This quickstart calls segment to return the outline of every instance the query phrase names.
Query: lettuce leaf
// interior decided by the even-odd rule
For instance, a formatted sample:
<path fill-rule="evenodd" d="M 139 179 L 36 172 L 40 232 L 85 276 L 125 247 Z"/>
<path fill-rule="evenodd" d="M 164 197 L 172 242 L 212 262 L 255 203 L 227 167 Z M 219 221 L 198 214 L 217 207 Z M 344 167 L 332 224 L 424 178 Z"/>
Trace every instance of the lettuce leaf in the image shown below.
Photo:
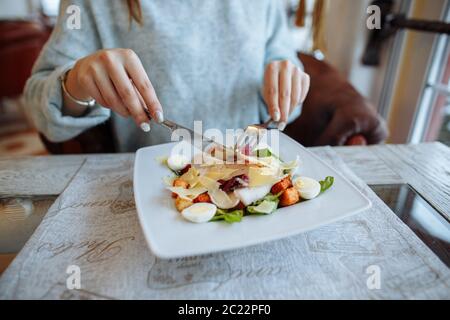
<path fill-rule="evenodd" d="M 264 158 L 271 157 L 273 155 L 270 149 L 266 148 L 267 149 L 261 149 L 256 151 L 256 156 L 260 158 Z"/>
<path fill-rule="evenodd" d="M 209 222 L 224 221 L 230 224 L 238 222 L 241 222 L 244 215 L 244 211 L 242 210 L 238 210 L 228 211 L 230 210 L 217 209 L 216 215 Z"/>
<path fill-rule="evenodd" d="M 329 176 L 325 178 L 325 180 L 319 182 L 321 186 L 321 192 L 319 193 L 323 193 L 327 190 L 333 185 L 334 181 L 334 177 Z"/>
<path fill-rule="evenodd" d="M 279 197 L 280 197 L 282 192 L 276 195 L 271 194 L 271 193 L 265 196 L 264 198 L 257 201 L 251 205 L 246 208 L 247 214 L 252 215 L 266 215 L 271 214 L 275 211 L 277 210 L 279 202 Z"/>
<path fill-rule="evenodd" d="M 265 215 L 269 215 L 276 211 L 278 206 L 278 199 L 277 201 L 273 201 L 263 200 L 259 205 L 247 207 L 247 212 L 251 215 L 260 215 L 258 214 Z"/>

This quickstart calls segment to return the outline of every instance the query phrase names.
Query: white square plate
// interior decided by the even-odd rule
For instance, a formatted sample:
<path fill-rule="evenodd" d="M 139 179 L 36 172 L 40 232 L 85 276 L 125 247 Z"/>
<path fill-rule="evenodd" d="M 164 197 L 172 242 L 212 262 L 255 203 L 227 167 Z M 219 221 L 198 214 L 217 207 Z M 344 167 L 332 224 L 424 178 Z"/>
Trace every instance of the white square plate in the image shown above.
<path fill-rule="evenodd" d="M 298 174 L 321 180 L 328 176 L 333 176 L 335 180 L 333 187 L 316 199 L 278 210 L 274 214 L 267 216 L 256 216 L 244 217 L 243 222 L 232 224 L 221 222 L 198 224 L 190 223 L 183 219 L 176 209 L 171 194 L 166 188 L 163 178 L 170 175 L 170 171 L 157 159 L 169 155 L 174 143 L 143 148 L 137 151 L 134 169 L 134 192 L 137 211 L 143 231 L 150 248 L 155 255 L 161 258 L 174 258 L 204 254 L 244 247 L 295 235 L 316 228 L 370 208 L 372 203 L 339 173 L 292 139 L 281 133 L 280 138 L 280 155 L 284 161 L 294 160 L 298 154 L 302 160 Z"/>

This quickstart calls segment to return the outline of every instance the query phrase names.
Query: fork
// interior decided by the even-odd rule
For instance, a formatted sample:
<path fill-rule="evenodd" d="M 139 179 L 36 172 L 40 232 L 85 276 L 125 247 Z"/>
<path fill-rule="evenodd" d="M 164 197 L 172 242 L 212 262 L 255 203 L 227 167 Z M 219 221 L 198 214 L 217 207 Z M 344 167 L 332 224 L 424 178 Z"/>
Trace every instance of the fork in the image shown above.
<path fill-rule="evenodd" d="M 225 150 L 231 151 L 234 155 L 239 154 L 243 155 L 242 151 L 249 153 L 259 143 L 263 130 L 267 130 L 271 124 L 276 123 L 272 118 L 268 118 L 270 119 L 262 124 L 255 124 L 247 126 L 243 132 L 238 138 L 233 148 L 228 147 L 204 136 L 190 129 L 180 125 L 172 121 L 164 120 L 158 124 L 169 129 L 172 133 L 178 129 L 182 129 L 187 130 L 190 134 L 194 136 L 194 140 L 195 142 L 195 137 L 200 138 L 202 142 L 202 151 L 205 142 L 209 144 L 214 144 Z M 146 114 L 148 119 L 152 120 L 151 114 L 146 106 L 144 101 L 138 90 L 135 87 L 135 90 L 140 100 L 142 108 Z M 143 131 L 147 131 L 150 129 L 147 127 L 148 129 Z"/>
<path fill-rule="evenodd" d="M 223 145 L 209 138 L 208 138 L 201 134 L 193 130 L 183 126 L 175 122 L 168 120 L 164 119 L 163 121 L 158 123 L 160 125 L 170 130 L 171 134 L 172 133 L 179 129 L 186 130 L 191 136 L 192 137 L 191 142 L 195 147 L 194 142 L 198 139 L 203 142 L 202 143 L 202 151 L 205 150 L 206 146 L 210 147 L 209 146 L 213 144 L 225 150 L 225 149 L 229 150 L 230 148 Z M 143 108 L 143 109 L 147 116 L 149 120 L 153 119 L 150 114 L 150 113 L 147 108 Z"/>
<path fill-rule="evenodd" d="M 234 147 L 234 153 L 244 154 L 248 155 L 260 142 L 260 138 L 266 131 L 275 122 L 273 119 L 269 119 L 269 120 L 262 124 L 255 124 L 247 126 L 242 134 L 238 138 Z"/>
<path fill-rule="evenodd" d="M 271 119 L 262 124 L 255 124 L 247 126 L 243 132 L 238 138 L 233 148 L 226 146 L 204 136 L 190 129 L 169 120 L 165 120 L 159 123 L 162 126 L 168 129 L 173 133 L 178 129 L 182 129 L 188 131 L 194 138 L 191 142 L 195 140 L 195 136 L 196 137 L 202 140 L 202 151 L 206 143 L 209 147 L 213 144 L 219 147 L 223 150 L 228 150 L 236 154 L 248 154 L 250 150 L 257 146 L 263 133 L 275 122 Z M 143 109 L 147 116 L 150 121 L 152 118 L 147 108 L 143 107 Z"/>

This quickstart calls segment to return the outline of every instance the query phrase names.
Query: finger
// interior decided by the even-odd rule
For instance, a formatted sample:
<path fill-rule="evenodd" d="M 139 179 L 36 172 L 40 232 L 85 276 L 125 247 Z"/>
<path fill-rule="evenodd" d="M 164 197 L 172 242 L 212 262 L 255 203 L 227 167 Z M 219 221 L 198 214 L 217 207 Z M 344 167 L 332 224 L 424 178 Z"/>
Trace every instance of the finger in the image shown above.
<path fill-rule="evenodd" d="M 96 102 L 105 107 L 109 107 L 106 102 L 101 93 L 93 77 L 89 77 L 89 79 L 86 79 L 84 84 L 88 91 L 90 95 Z"/>
<path fill-rule="evenodd" d="M 379 116 L 377 116 L 376 121 L 375 119 L 369 131 L 363 132 L 363 133 L 367 140 L 368 144 L 372 145 L 373 144 L 377 144 L 383 142 L 387 139 L 388 135 L 388 131 L 386 123 L 386 121 Z"/>
<path fill-rule="evenodd" d="M 290 113 L 298 106 L 301 100 L 301 89 L 302 91 L 301 82 L 301 77 L 300 72 L 298 68 L 295 68 L 292 75 L 292 79 L 291 100 L 291 104 Z"/>
<path fill-rule="evenodd" d="M 135 91 L 138 97 L 140 103 L 143 108 L 146 108 L 146 104 L 143 98 L 138 90 L 134 84 L 133 84 Z"/>
<path fill-rule="evenodd" d="M 292 74 L 292 69 L 288 61 L 283 61 L 280 66 L 279 81 L 279 102 L 281 117 L 279 127 L 281 131 L 285 128 L 287 123 L 290 111 L 291 96 Z"/>
<path fill-rule="evenodd" d="M 143 122 L 147 122 L 148 118 L 143 109 L 140 103 L 137 95 L 132 83 L 129 78 L 127 73 L 121 64 L 109 69 L 109 74 L 112 81 L 118 93 L 124 104 L 132 116 L 137 125 L 140 126 Z"/>
<path fill-rule="evenodd" d="M 303 72 L 303 76 L 300 78 L 302 79 L 301 90 L 302 92 L 300 101 L 302 104 L 305 100 L 309 91 L 310 87 L 310 77 L 308 74 L 304 73 Z"/>
<path fill-rule="evenodd" d="M 281 115 L 279 108 L 278 101 L 278 87 L 279 83 L 278 78 L 278 72 L 279 72 L 277 63 L 272 63 L 267 66 L 264 78 L 264 92 L 265 100 L 267 104 L 269 109 L 269 113 L 274 121 L 279 122 Z"/>
<path fill-rule="evenodd" d="M 367 140 L 364 135 L 360 134 L 356 134 L 358 135 L 351 136 L 345 143 L 346 146 L 364 146 L 368 145 Z"/>
<path fill-rule="evenodd" d="M 140 60 L 136 55 L 132 55 L 130 58 L 125 61 L 125 66 L 126 70 L 133 82 L 136 88 L 140 95 L 143 99 L 153 119 L 154 119 L 158 122 L 164 121 L 163 110 L 155 91 L 153 86 L 150 81 L 146 72 Z"/>
<path fill-rule="evenodd" d="M 108 107 L 120 115 L 126 118 L 130 115 L 127 109 L 124 105 L 115 88 L 109 76 L 105 73 L 98 73 L 94 76 L 94 80 L 101 95 L 104 101 Z"/>
<path fill-rule="evenodd" d="M 340 116 L 340 112 L 336 112 L 328 125 L 325 130 L 321 135 L 316 141 L 316 144 L 321 146 L 326 145 L 336 146 L 340 146 L 344 145 L 349 138 L 354 135 L 360 133 L 361 129 L 358 121 L 356 118 L 352 119 L 348 119 L 344 117 Z"/>
<path fill-rule="evenodd" d="M 139 99 L 141 106 L 144 110 L 148 110 L 145 104 L 145 102 L 141 95 L 135 86 L 133 84 L 136 93 Z M 145 132 L 149 132 L 151 130 L 150 123 L 149 121 L 148 122 L 144 122 L 140 124 L 141 129 Z M 149 114 L 148 115 L 148 121 L 151 118 Z"/>

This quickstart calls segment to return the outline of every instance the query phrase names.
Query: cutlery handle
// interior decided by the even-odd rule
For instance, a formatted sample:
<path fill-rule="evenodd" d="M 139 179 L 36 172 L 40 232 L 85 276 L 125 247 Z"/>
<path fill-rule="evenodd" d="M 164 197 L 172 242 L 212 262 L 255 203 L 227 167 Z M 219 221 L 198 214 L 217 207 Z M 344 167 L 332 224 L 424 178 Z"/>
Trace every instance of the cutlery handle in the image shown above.
<path fill-rule="evenodd" d="M 157 124 L 169 129 L 172 133 L 173 132 L 178 129 L 183 129 L 189 131 L 189 132 L 192 136 L 194 133 L 194 131 L 169 120 L 165 120 Z M 149 120 L 152 120 L 153 119 L 148 109 L 147 108 L 143 108 L 143 109 L 147 116 Z"/>
<path fill-rule="evenodd" d="M 215 145 L 224 150 L 231 150 L 231 148 L 226 146 L 206 137 L 199 133 L 196 133 L 194 130 L 187 128 L 172 121 L 166 119 L 158 124 L 170 130 L 171 133 L 175 132 L 178 129 L 182 129 L 187 131 L 190 135 L 191 143 L 194 147 L 201 148 L 202 151 L 206 151 L 211 145 Z M 149 120 L 153 120 L 147 108 L 143 108 Z M 270 120 L 262 125 L 266 128 L 274 121 Z M 194 143 L 197 141 L 201 141 L 201 146 Z"/>
<path fill-rule="evenodd" d="M 188 132 L 191 140 L 190 143 L 196 147 L 201 148 L 202 151 L 204 151 L 213 144 L 218 146 L 223 147 L 223 146 L 213 140 L 207 138 L 201 134 L 197 133 L 193 130 L 178 124 L 172 121 L 168 120 L 165 120 L 162 122 L 158 124 L 170 130 L 171 133 L 175 132 L 176 130 L 180 129 L 184 130 Z M 201 145 L 197 145 L 196 146 L 195 141 L 201 141 Z"/>

